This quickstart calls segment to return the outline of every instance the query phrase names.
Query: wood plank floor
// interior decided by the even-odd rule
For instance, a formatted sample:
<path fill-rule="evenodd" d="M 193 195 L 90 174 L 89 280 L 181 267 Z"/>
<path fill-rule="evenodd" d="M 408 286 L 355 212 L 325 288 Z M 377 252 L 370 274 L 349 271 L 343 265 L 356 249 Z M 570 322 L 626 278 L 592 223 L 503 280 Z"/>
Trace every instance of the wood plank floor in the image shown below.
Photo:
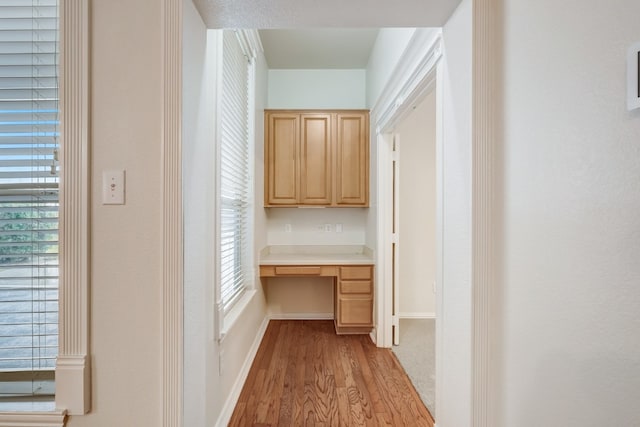
<path fill-rule="evenodd" d="M 273 427 L 280 426 L 434 426 L 434 420 L 420 399 L 412 384 L 390 349 L 377 349 L 368 336 L 358 335 L 336 336 L 332 321 L 316 320 L 272 320 L 269 324 L 230 421 L 229 426 Z"/>

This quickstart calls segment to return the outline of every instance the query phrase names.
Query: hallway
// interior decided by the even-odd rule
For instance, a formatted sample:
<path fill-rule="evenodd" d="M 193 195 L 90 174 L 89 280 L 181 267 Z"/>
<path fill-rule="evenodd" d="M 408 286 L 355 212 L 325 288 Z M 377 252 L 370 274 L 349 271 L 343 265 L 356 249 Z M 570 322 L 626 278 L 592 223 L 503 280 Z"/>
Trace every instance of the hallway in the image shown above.
<path fill-rule="evenodd" d="M 229 426 L 257 426 L 352 425 L 434 426 L 434 421 L 390 349 L 376 348 L 367 335 L 336 335 L 331 321 L 276 321 L 272 320 L 269 324 L 231 419 Z"/>

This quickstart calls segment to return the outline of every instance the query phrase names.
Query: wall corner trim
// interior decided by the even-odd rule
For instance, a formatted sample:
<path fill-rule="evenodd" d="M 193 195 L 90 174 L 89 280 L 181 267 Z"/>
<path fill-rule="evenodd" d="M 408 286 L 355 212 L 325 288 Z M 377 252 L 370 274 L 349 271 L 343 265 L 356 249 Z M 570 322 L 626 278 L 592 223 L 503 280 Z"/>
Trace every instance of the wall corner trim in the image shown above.
<path fill-rule="evenodd" d="M 60 149 L 60 212 L 59 237 L 60 267 L 59 290 L 59 349 L 56 364 L 56 407 L 73 415 L 83 415 L 91 410 L 91 379 L 89 338 L 90 246 L 90 161 L 89 126 L 89 0 L 61 0 L 60 5 L 60 127 L 62 143 Z"/>
<path fill-rule="evenodd" d="M 162 396 L 163 402 L 162 427 L 181 427 L 183 422 L 182 406 L 183 390 L 183 239 L 182 184 L 182 148 L 181 144 L 182 98 L 182 0 L 162 0 L 162 96 L 163 100 L 162 111 L 162 242 L 163 249 L 162 320 Z"/>
<path fill-rule="evenodd" d="M 488 427 L 493 425 L 491 418 L 491 331 L 492 289 L 495 283 L 494 272 L 494 216 L 493 203 L 495 183 L 494 172 L 494 153 L 496 142 L 497 103 L 496 88 L 496 80 L 498 53 L 496 46 L 498 33 L 496 16 L 498 8 L 497 0 L 473 0 L 473 48 L 472 142 L 472 293 L 471 394 L 471 427 Z"/>

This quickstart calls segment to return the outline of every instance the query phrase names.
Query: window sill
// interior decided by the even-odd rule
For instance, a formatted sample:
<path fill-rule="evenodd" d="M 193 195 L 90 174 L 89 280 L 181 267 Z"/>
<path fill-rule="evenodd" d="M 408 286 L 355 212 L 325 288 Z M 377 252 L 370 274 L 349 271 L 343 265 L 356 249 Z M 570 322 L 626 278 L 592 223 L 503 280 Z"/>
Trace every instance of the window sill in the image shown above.
<path fill-rule="evenodd" d="M 9 402 L 0 404 L 0 427 L 31 427 L 35 426 L 42 427 L 64 427 L 67 415 L 67 411 L 54 409 L 56 403 L 50 402 Z M 52 409 L 47 409 L 48 405 Z"/>
<path fill-rule="evenodd" d="M 240 299 L 233 307 L 224 317 L 223 326 L 221 333 L 220 342 L 224 342 L 223 341 L 227 334 L 233 327 L 253 298 L 257 291 L 254 289 L 247 289 L 244 294 Z"/>

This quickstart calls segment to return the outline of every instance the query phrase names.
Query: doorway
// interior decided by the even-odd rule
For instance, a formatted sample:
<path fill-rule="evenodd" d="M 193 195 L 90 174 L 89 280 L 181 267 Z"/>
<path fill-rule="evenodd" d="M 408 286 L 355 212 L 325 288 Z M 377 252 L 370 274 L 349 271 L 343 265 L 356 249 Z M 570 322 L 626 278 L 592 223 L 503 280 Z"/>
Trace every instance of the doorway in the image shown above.
<path fill-rule="evenodd" d="M 430 412 L 435 413 L 435 394 L 438 365 L 435 360 L 441 359 L 442 347 L 434 345 L 443 322 L 436 323 L 443 293 L 434 294 L 434 288 L 442 272 L 442 182 L 442 86 L 436 83 L 442 79 L 441 48 L 441 35 L 420 41 L 418 33 L 413 49 L 407 48 L 407 61 L 403 66 L 404 73 L 392 79 L 388 97 L 383 97 L 383 105 L 373 109 L 372 115 L 377 133 L 378 155 L 378 246 L 379 250 L 378 269 L 378 318 L 377 345 L 385 347 L 402 344 L 402 318 L 432 322 L 432 344 L 427 345 L 433 355 L 431 373 L 419 373 L 415 375 L 414 385 L 423 380 L 428 381 L 431 397 L 427 399 Z M 431 136 L 421 144 L 421 133 L 427 133 Z M 416 360 L 414 365 L 422 367 L 424 360 Z"/>
<path fill-rule="evenodd" d="M 431 90 L 424 98 L 415 102 L 404 119 L 395 128 L 393 133 L 391 162 L 393 211 L 392 217 L 394 237 L 392 241 L 394 253 L 392 259 L 394 275 L 393 283 L 394 295 L 393 350 L 431 414 L 435 416 L 435 322 L 436 232 L 436 102 L 435 91 Z"/>

